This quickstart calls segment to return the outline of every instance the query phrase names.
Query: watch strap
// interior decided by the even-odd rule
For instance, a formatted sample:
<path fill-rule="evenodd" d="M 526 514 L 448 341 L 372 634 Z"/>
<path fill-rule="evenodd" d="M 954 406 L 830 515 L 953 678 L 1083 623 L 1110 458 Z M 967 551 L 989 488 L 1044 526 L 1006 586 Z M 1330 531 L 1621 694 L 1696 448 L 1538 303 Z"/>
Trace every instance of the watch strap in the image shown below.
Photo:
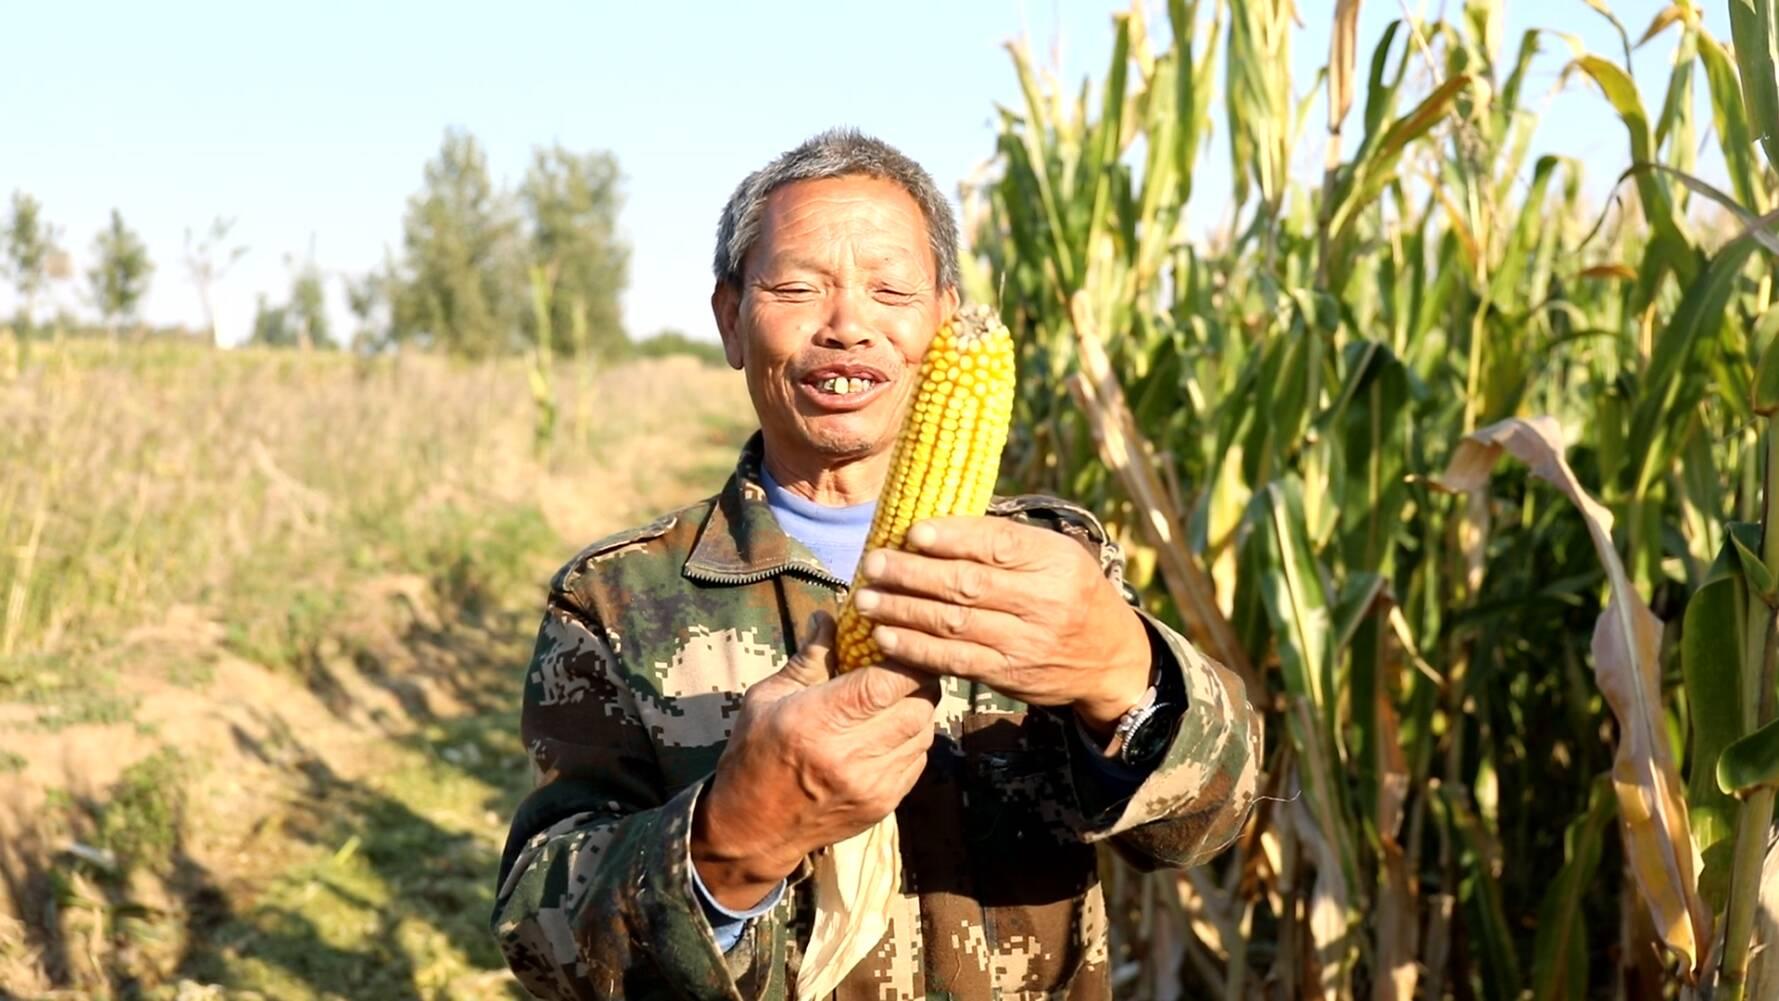
<path fill-rule="evenodd" d="M 1123 752 L 1128 745 L 1130 736 L 1160 708 L 1157 701 L 1158 687 L 1152 683 L 1138 702 L 1125 712 L 1115 725 L 1113 734 L 1104 749 L 1104 756 L 1127 764 L 1131 763 Z"/>

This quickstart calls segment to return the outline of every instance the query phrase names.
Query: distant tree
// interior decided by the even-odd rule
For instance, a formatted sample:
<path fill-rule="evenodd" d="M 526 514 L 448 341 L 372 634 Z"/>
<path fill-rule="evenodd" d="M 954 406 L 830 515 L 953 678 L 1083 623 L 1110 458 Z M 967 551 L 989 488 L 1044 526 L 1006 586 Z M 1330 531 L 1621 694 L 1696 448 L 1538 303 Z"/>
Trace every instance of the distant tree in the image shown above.
<path fill-rule="evenodd" d="M 627 283 L 628 249 L 616 236 L 620 174 L 615 159 L 606 153 L 575 154 L 559 146 L 537 150 L 518 194 L 526 218 L 529 256 L 550 278 L 551 326 L 558 350 L 588 350 L 609 355 L 621 348 L 625 340 L 618 301 Z M 576 331 L 584 332 L 585 344 L 577 343 Z"/>
<path fill-rule="evenodd" d="M 389 343 L 387 315 L 393 282 L 393 267 L 380 271 L 371 271 L 356 277 L 347 276 L 344 282 L 348 308 L 356 321 L 351 341 L 354 351 L 369 352 L 381 349 Z"/>
<path fill-rule="evenodd" d="M 244 244 L 224 248 L 235 221 L 218 217 L 212 221 L 206 236 L 194 243 L 192 231 L 188 228 L 185 234 L 185 261 L 188 272 L 198 292 L 205 319 L 205 329 L 212 345 L 216 344 L 216 332 L 211 289 L 248 250 Z"/>
<path fill-rule="evenodd" d="M 454 130 L 447 132 L 439 155 L 425 166 L 423 191 L 410 198 L 404 223 L 404 250 L 398 286 L 391 305 L 391 339 L 436 346 L 461 354 L 484 355 L 514 350 L 523 346 L 522 320 L 528 293 L 519 239 L 519 222 L 509 196 L 496 188 L 488 172 L 485 154 L 472 135 Z"/>
<path fill-rule="evenodd" d="M 282 306 L 272 306 L 262 293 L 258 298 L 250 343 L 270 347 L 293 347 L 303 350 L 318 349 L 334 349 L 339 346 L 332 334 L 325 312 L 325 291 L 323 274 L 310 257 L 294 269 L 288 301 Z"/>
<path fill-rule="evenodd" d="M 11 211 L 3 232 L 4 240 L 5 268 L 20 299 L 20 327 L 28 333 L 34 322 L 36 301 L 51 276 L 52 267 L 59 251 L 56 245 L 59 233 L 43 219 L 40 202 L 25 192 L 14 191 L 11 198 Z"/>
<path fill-rule="evenodd" d="M 283 306 L 271 306 L 265 293 L 258 293 L 255 314 L 248 343 L 255 346 L 278 347 L 295 347 L 294 334 L 288 321 L 288 309 Z"/>
<path fill-rule="evenodd" d="M 126 226 L 119 212 L 113 208 L 108 227 L 100 232 L 94 242 L 95 264 L 87 273 L 94 305 L 99 309 L 115 338 L 119 319 L 134 320 L 140 302 L 148 287 L 153 268 L 145 246 L 137 234 Z"/>

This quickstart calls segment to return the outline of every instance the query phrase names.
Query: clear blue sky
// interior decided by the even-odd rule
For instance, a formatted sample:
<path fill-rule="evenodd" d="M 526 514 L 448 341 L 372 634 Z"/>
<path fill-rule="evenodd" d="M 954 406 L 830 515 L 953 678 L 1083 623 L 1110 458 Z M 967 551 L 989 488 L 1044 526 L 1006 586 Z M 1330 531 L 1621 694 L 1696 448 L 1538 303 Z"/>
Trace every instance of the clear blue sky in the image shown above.
<path fill-rule="evenodd" d="M 144 238 L 157 267 L 143 314 L 150 322 L 200 324 L 201 311 L 182 262 L 184 235 L 219 215 L 236 219 L 235 237 L 251 248 L 217 292 L 222 340 L 245 337 L 258 292 L 281 302 L 290 284 L 286 257 L 309 252 L 328 273 L 365 271 L 399 248 L 401 214 L 448 125 L 466 128 L 486 145 L 496 177 L 516 181 L 536 144 L 613 151 L 625 176 L 622 227 L 634 254 L 624 314 L 633 337 L 667 327 L 715 338 L 706 303 L 714 222 L 729 191 L 750 170 L 824 126 L 849 123 L 886 138 L 923 163 L 949 192 L 993 149 L 993 105 L 1020 99 L 1003 42 L 1024 32 L 1045 60 L 1059 48 L 1064 80 L 1103 76 L 1117 3 L 1050 0 L 901 0 L 895 3 L 313 3 L 280 7 L 238 3 L 15 3 L 6 15 L 9 43 L 0 67 L 0 197 L 17 188 L 38 196 L 81 269 L 113 205 Z M 1539 144 L 1582 158 L 1602 188 L 1629 159 L 1623 130 L 1597 94 L 1579 80 L 1551 102 Z M 1509 3 L 1507 43 L 1533 25 L 1571 32 L 1596 52 L 1618 53 L 1616 36 L 1581 0 Z M 1297 0 L 1305 24 L 1294 38 L 1294 83 L 1301 92 L 1325 60 L 1332 0 Z M 1194 191 L 1193 220 L 1202 227 L 1223 218 L 1229 170 L 1220 135 L 1207 151 Z M 1648 106 L 1660 102 L 1675 33 L 1640 50 L 1635 66 Z M 1360 31 L 1362 63 L 1386 22 L 1402 15 L 1402 0 L 1365 0 Z M 1527 90 L 1540 95 L 1552 86 L 1569 53 L 1552 39 Z M 1664 1 L 1617 0 L 1613 6 L 1637 36 Z M 1320 113 L 1296 153 L 1299 170 L 1320 169 Z M 1728 37 L 1722 2 L 1703 0 L 1707 28 Z M 62 287 L 58 300 L 82 309 L 79 281 Z M 338 281 L 328 289 L 337 324 L 346 323 Z M 1145 0 L 1159 34 L 1165 4 Z M 1406 0 L 1413 11 L 1440 5 Z"/>

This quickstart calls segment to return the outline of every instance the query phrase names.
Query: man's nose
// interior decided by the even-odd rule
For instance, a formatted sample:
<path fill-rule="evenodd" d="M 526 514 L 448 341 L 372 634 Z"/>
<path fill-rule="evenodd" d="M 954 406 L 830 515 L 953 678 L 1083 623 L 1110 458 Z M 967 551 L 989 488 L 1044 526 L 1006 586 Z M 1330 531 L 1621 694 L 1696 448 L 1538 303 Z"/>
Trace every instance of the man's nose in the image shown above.
<path fill-rule="evenodd" d="M 877 337 L 876 332 L 868 325 L 863 299 L 865 292 L 849 289 L 842 289 L 830 297 L 830 307 L 826 323 L 818 338 L 822 346 L 845 350 L 856 346 L 869 345 Z"/>

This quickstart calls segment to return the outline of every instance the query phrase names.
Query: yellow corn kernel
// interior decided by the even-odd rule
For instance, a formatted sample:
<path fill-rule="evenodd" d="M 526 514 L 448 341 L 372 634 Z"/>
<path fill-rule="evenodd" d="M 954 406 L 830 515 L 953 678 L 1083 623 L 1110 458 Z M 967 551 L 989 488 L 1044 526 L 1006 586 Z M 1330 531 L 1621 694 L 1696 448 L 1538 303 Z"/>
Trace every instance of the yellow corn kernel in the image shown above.
<path fill-rule="evenodd" d="M 929 517 L 984 514 L 991 499 L 1012 413 L 1016 371 L 1011 335 L 990 307 L 978 304 L 965 307 L 938 331 L 922 362 L 918 386 L 892 452 L 891 465 L 867 538 L 866 549 L 903 549 L 908 529 L 916 522 Z M 847 601 L 838 623 L 838 664 L 842 672 L 877 663 L 882 657 L 870 635 L 870 626 Z M 855 577 L 854 590 L 862 583 Z"/>

